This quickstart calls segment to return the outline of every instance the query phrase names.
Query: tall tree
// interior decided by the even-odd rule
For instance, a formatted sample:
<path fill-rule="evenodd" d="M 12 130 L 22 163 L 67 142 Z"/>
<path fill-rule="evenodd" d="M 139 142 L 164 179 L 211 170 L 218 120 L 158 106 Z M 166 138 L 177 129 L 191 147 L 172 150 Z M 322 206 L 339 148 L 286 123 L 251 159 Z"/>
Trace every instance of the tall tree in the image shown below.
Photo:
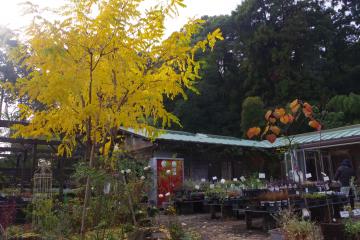
<path fill-rule="evenodd" d="M 285 104 L 293 98 L 306 99 L 313 104 L 319 106 L 318 112 L 322 112 L 330 98 L 338 94 L 346 95 L 351 92 L 360 93 L 359 76 L 360 40 L 359 23 L 359 1 L 341 0 L 327 0 L 323 1 L 311 0 L 246 0 L 229 16 L 205 17 L 207 29 L 221 28 L 225 39 L 214 52 L 199 55 L 206 64 L 201 73 L 203 81 L 199 82 L 200 95 L 190 94 L 187 102 L 180 100 L 170 106 L 171 110 L 177 113 L 183 124 L 183 129 L 188 131 L 240 136 L 244 134 L 239 127 L 242 108 L 241 104 L 247 96 L 260 96 L 264 101 L 265 106 L 270 108 Z M 325 127 L 351 123 L 340 114 L 333 112 L 325 117 L 333 124 L 325 124 Z M 295 133 L 309 130 L 307 127 L 291 128 Z M 207 31 L 198 33 L 198 37 L 203 37 Z"/>
<path fill-rule="evenodd" d="M 173 122 L 177 123 L 178 119 L 164 108 L 164 98 L 174 99 L 178 95 L 185 96 L 184 88 L 195 91 L 195 83 L 199 76 L 200 62 L 195 59 L 195 55 L 198 50 L 205 50 L 209 47 L 213 48 L 217 39 L 222 39 L 219 28 L 207 35 L 205 40 L 200 40 L 191 46 L 192 36 L 199 31 L 202 21 L 194 20 L 185 25 L 180 32 L 175 32 L 168 38 L 164 40 L 164 21 L 167 16 L 176 12 L 177 7 L 183 6 L 182 0 L 178 0 L 163 4 L 159 4 L 149 9 L 143 15 L 140 9 L 141 0 L 71 0 L 62 8 L 60 18 L 53 22 L 36 15 L 27 32 L 29 39 L 25 45 L 18 49 L 18 56 L 27 56 L 23 64 L 33 69 L 30 75 L 18 81 L 17 87 L 21 96 L 27 95 L 30 100 L 39 102 L 43 106 L 40 110 L 25 104 L 19 106 L 23 116 L 30 120 L 29 126 L 18 126 L 17 135 L 28 136 L 44 136 L 51 138 L 55 136 L 61 138 L 62 142 L 58 149 L 59 154 L 70 154 L 78 140 L 86 145 L 85 158 L 91 168 L 95 166 L 96 152 L 102 146 L 102 155 L 113 145 L 120 127 L 145 131 L 152 137 L 155 133 L 155 126 L 167 127 Z M 90 176 L 86 182 L 85 196 L 82 219 L 81 230 L 84 233 L 87 204 L 90 196 Z"/>
<path fill-rule="evenodd" d="M 243 75 L 238 67 L 238 62 L 234 54 L 233 47 L 237 37 L 234 33 L 234 25 L 229 16 L 218 16 L 214 17 L 203 17 L 206 22 L 203 29 L 197 35 L 194 40 L 204 38 L 209 31 L 213 31 L 220 27 L 225 40 L 219 42 L 215 50 L 208 53 L 199 53 L 198 56 L 205 65 L 200 72 L 202 79 L 198 83 L 199 94 L 190 92 L 188 102 L 180 99 L 173 104 L 168 105 L 169 109 L 175 113 L 181 120 L 184 130 L 195 132 L 241 136 L 241 132 L 239 128 L 241 105 L 243 98 Z"/>
<path fill-rule="evenodd" d="M 237 45 L 238 54 L 241 58 L 241 66 L 247 74 L 246 87 L 248 94 L 261 96 L 270 105 L 287 102 L 293 96 L 320 101 L 328 95 L 324 77 L 321 73 L 326 66 L 326 52 L 330 43 L 330 34 L 333 29 L 331 22 L 331 16 L 318 1 L 306 1 L 284 0 L 277 1 L 269 0 L 246 0 L 233 15 L 237 26 L 239 38 Z"/>
<path fill-rule="evenodd" d="M 264 115 L 265 113 L 264 104 L 261 98 L 259 97 L 248 97 L 243 101 L 242 105 L 241 120 L 241 130 L 245 133 L 246 133 L 248 129 L 254 126 L 263 126 L 265 122 Z"/>

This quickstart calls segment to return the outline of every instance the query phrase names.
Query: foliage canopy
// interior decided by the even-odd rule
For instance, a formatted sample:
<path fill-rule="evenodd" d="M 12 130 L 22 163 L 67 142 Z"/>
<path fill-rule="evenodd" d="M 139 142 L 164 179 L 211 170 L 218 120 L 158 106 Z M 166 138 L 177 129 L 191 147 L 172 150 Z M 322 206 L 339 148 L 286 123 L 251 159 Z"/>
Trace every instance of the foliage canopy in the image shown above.
<path fill-rule="evenodd" d="M 29 126 L 18 126 L 18 134 L 25 136 L 44 136 L 51 138 L 55 136 L 63 139 L 63 144 L 59 146 L 59 154 L 70 154 L 77 141 L 105 144 L 114 139 L 120 127 L 146 130 L 150 135 L 154 135 L 154 126 L 168 127 L 172 122 L 179 123 L 178 118 L 166 110 L 163 103 L 166 98 L 172 99 L 179 94 L 186 98 L 184 88 L 196 91 L 195 84 L 199 76 L 200 62 L 195 59 L 195 53 L 199 50 L 205 51 L 208 47 L 213 48 L 216 40 L 222 39 L 221 31 L 217 29 L 195 44 L 191 44 L 192 36 L 200 31 L 202 20 L 192 20 L 179 31 L 164 39 L 164 19 L 175 12 L 178 6 L 183 6 L 182 0 L 156 5 L 148 9 L 144 13 L 140 10 L 143 0 L 87 0 L 77 1 L 71 0 L 57 12 L 61 15 L 58 20 L 50 21 L 37 14 L 35 7 L 33 20 L 27 31 L 30 40 L 15 53 L 16 58 L 25 58 L 24 65 L 33 70 L 30 74 L 17 82 L 20 96 L 28 96 L 31 102 L 39 102 L 42 108 L 35 108 L 28 105 L 19 105 L 23 117 L 31 120 Z"/>

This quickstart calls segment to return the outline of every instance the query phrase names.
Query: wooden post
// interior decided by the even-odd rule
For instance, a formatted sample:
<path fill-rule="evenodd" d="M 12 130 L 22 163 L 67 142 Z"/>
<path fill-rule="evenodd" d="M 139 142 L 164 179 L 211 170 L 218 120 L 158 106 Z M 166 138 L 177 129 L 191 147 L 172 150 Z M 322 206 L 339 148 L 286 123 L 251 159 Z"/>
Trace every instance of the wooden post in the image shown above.
<path fill-rule="evenodd" d="M 31 192 L 33 192 L 33 179 L 34 173 L 36 169 L 37 163 L 37 144 L 34 144 L 32 150 L 32 161 L 31 178 Z"/>
<path fill-rule="evenodd" d="M 62 201 L 63 201 L 63 196 L 64 176 L 63 172 L 64 166 L 64 159 L 65 161 L 64 157 L 58 157 L 59 165 L 58 164 L 59 168 L 59 174 L 58 178 L 59 182 L 59 200 Z"/>
<path fill-rule="evenodd" d="M 26 149 L 23 153 L 23 161 L 21 169 L 21 185 L 20 192 L 23 192 L 24 188 L 25 178 L 24 180 L 25 176 L 25 165 L 27 158 L 27 151 Z"/>
<path fill-rule="evenodd" d="M 15 181 L 13 181 L 17 184 L 16 185 L 18 184 L 19 172 L 20 162 L 21 154 L 17 154 L 16 157 L 16 172 L 14 178 L 15 176 Z"/>

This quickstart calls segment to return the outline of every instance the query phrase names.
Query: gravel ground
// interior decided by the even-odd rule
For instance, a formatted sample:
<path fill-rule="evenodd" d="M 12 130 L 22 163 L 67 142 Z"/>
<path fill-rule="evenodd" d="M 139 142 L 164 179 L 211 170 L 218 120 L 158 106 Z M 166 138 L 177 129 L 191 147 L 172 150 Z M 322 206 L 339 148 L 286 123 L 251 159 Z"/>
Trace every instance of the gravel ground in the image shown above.
<path fill-rule="evenodd" d="M 184 228 L 197 232 L 201 234 L 203 240 L 223 240 L 221 239 L 230 240 L 270 240 L 269 235 L 259 230 L 246 230 L 246 226 L 244 221 L 242 220 L 231 219 L 225 220 L 210 219 L 210 214 L 198 214 L 196 215 L 184 215 L 178 216 L 178 220 L 180 221 Z"/>

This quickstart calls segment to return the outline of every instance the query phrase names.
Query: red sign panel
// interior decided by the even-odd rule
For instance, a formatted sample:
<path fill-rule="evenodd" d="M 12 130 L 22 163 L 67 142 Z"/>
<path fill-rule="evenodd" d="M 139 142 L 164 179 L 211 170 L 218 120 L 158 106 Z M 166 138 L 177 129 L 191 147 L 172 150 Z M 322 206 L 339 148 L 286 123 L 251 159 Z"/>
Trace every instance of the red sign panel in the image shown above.
<path fill-rule="evenodd" d="M 183 160 L 175 159 L 157 159 L 157 195 L 158 193 L 157 199 L 158 205 L 161 206 L 163 202 L 168 202 L 171 198 L 173 194 L 175 188 L 180 187 L 183 183 L 183 170 L 184 172 L 183 164 Z"/>

